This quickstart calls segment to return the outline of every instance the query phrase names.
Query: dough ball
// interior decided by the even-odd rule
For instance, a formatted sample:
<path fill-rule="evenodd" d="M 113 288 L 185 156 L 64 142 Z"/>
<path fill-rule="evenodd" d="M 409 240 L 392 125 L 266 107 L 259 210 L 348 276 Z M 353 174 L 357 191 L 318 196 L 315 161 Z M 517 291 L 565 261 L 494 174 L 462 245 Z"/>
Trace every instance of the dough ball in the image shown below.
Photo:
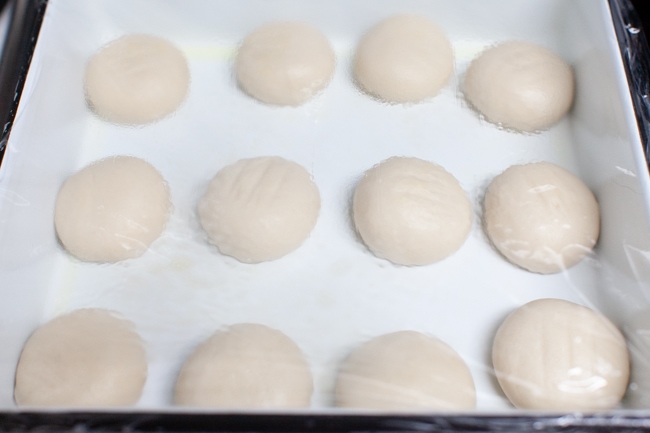
<path fill-rule="evenodd" d="M 531 43 L 514 41 L 503 43 L 487 50 L 472 62 L 466 73 L 464 85 L 465 96 L 474 107 L 490 122 L 519 131 L 533 132 L 546 129 L 561 119 L 571 107 L 574 96 L 574 81 L 572 69 L 562 58 L 547 49 Z"/>
<path fill-rule="evenodd" d="M 135 404 L 139 400 L 147 375 L 147 359 L 142 340 L 134 331 L 132 322 L 119 318 L 109 311 L 98 309 L 82 309 L 54 319 L 37 329 L 30 337 L 24 347 L 16 370 L 15 387 L 15 401 L 20 406 L 98 407 L 103 406 L 127 406 Z"/>
<path fill-rule="evenodd" d="M 458 250 L 467 238 L 472 222 L 472 211 L 470 202 L 457 180 L 440 166 L 416 158 L 394 157 L 380 163 L 367 171 L 357 186 L 353 198 L 353 212 L 355 225 L 363 241 L 376 256 L 403 265 L 425 265 L 441 260 Z"/>
<path fill-rule="evenodd" d="M 590 309 L 567 301 L 556 299 L 541 299 L 526 304 L 509 315 L 497 331 L 493 346 L 493 362 L 497 378 L 505 394 L 516 407 L 524 409 L 567 411 L 612 409 L 618 404 L 626 390 L 629 376 L 629 358 L 624 337 L 608 319 Z"/>
<path fill-rule="evenodd" d="M 198 208 L 201 223 L 208 235 L 211 243 L 217 246 L 221 253 L 231 256 L 244 263 L 255 263 L 277 259 L 297 249 L 309 235 L 316 223 L 320 208 L 320 197 L 319 192 L 310 175 L 303 167 L 298 164 L 279 157 L 260 157 L 249 159 L 244 159 L 224 168 L 211 180 Z"/>
<path fill-rule="evenodd" d="M 55 228 L 60 241 L 69 252 L 81 260 L 96 262 L 113 262 L 125 259 L 138 257 L 146 252 L 151 243 L 160 236 L 168 219 L 172 207 L 167 184 L 158 171 L 146 161 L 131 156 L 117 156 L 103 159 L 87 166 L 67 179 L 58 193 L 55 209 Z"/>
<path fill-rule="evenodd" d="M 198 347 L 185 363 L 177 380 L 175 392 L 175 404 L 185 406 L 224 408 L 298 408 L 309 407 L 313 388 L 312 376 L 308 365 L 299 347 L 282 332 L 257 324 L 240 324 L 231 326 L 228 330 L 218 332 Z"/>
<path fill-rule="evenodd" d="M 600 222 L 598 203 L 589 188 L 577 177 L 565 170 L 551 163 L 542 162 L 512 166 L 494 179 L 488 188 L 484 201 L 485 211 L 484 216 L 487 233 L 495 247 L 511 262 L 530 271 L 545 274 L 563 271 L 579 262 L 591 251 L 598 239 Z"/>
<path fill-rule="evenodd" d="M 236 60 L 236 74 L 239 85 L 247 94 L 267 104 L 296 106 L 302 104 L 328 85 L 333 74 L 335 65 L 335 55 L 327 39 L 316 29 L 304 24 L 295 22 L 277 22 L 261 26 L 245 38 L 238 52 Z"/>
<path fill-rule="evenodd" d="M 186 58 L 182 52 L 166 40 L 158 37 L 141 34 L 132 34 L 121 37 L 100 49 L 88 62 L 85 73 L 84 84 L 87 101 L 96 114 L 107 121 L 123 124 L 144 124 L 160 119 L 175 111 L 185 98 L 189 87 L 190 76 Z"/>
<path fill-rule="evenodd" d="M 423 410 L 465 410 L 474 408 L 476 401 L 475 387 L 470 371 L 460 356 L 451 348 L 439 340 L 414 331 L 400 331 L 376 337 L 356 349 L 345 361 L 340 371 L 336 385 L 336 405 L 340 407 L 382 410 L 388 411 L 399 410 L 404 411 Z"/>
<path fill-rule="evenodd" d="M 363 36 L 358 45 L 353 64 L 354 76 L 357 83 L 364 91 L 387 102 L 395 103 L 418 102 L 436 95 L 447 83 L 453 71 L 453 52 L 450 43 L 442 30 L 435 24 L 426 18 L 410 15 L 397 15 L 384 20 L 373 27 Z"/>

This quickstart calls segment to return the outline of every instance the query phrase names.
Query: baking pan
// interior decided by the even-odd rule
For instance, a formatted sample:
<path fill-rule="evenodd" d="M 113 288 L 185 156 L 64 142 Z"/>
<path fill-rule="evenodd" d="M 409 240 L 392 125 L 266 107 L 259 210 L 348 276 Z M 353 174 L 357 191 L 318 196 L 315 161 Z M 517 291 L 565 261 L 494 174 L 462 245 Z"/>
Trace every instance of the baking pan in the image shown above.
<path fill-rule="evenodd" d="M 644 410 L 650 405 L 648 285 L 650 281 L 649 184 L 643 145 L 647 142 L 644 69 L 648 60 L 644 39 L 628 2 L 502 1 L 241 1 L 109 1 L 53 0 L 16 2 L 5 59 L 15 59 L 16 69 L 3 68 L 2 85 L 17 95 L 0 114 L 6 117 L 5 142 L 9 137 L 0 172 L 0 278 L 5 301 L 0 306 L 0 404 L 7 429 L 29 429 L 37 426 L 148 430 L 301 430 L 328 431 L 385 430 L 476 431 L 514 428 L 559 431 L 597 425 L 623 429 L 645 428 Z M 626 335 L 633 359 L 631 386 L 622 407 L 609 414 L 539 414 L 514 410 L 497 387 L 489 359 L 491 340 L 498 325 L 510 311 L 528 301 L 546 297 L 566 299 L 603 311 Z M 85 307 L 109 308 L 132 320 L 147 344 L 149 375 L 140 403 L 123 412 L 21 411 L 13 403 L 14 371 L 24 342 L 37 326 L 62 313 Z M 434 265 L 412 268 L 395 266 L 371 255 L 357 239 L 349 219 L 349 198 L 364 170 L 393 155 L 414 156 L 439 163 L 458 178 L 474 204 L 474 224 L 468 240 L 454 256 Z M 579 175 L 596 194 L 602 209 L 602 235 L 594 254 L 568 272 L 541 276 L 509 265 L 490 245 L 481 227 L 481 199 L 490 180 L 510 165 L 541 160 L 553 162 Z M 196 218 L 196 204 L 211 176 L 220 168 L 244 157 L 275 154 L 301 163 L 311 173 L 321 192 L 322 208 L 316 229 L 300 249 L 281 260 L 248 266 L 221 255 L 207 243 Z M 51 217 L 59 185 L 73 172 L 99 158 L 118 154 L 139 155 L 158 168 L 169 184 L 175 209 L 165 233 L 142 258 L 109 265 L 82 263 L 70 257 L 57 242 Z M 237 322 L 258 322 L 282 330 L 300 345 L 312 366 L 316 390 L 310 410 L 287 413 L 188 411 L 171 406 L 173 383 L 183 361 L 195 346 L 215 330 Z M 478 390 L 477 411 L 468 414 L 405 416 L 343 412 L 332 407 L 332 389 L 338 366 L 350 350 L 374 335 L 408 328 L 434 335 L 451 345 L 468 363 Z M 464 102 L 460 89 L 468 63 L 486 47 L 506 39 L 525 39 L 555 50 L 574 66 L 578 94 L 571 114 L 548 131 L 537 134 L 512 133 L 485 122 Z M 100 46 L 131 31 L 161 35 L 178 45 L 188 57 L 192 78 L 190 94 L 181 108 L 169 118 L 141 127 L 123 127 L 103 122 L 88 109 L 81 84 L 86 61 Z M 384 105 L 355 89 L 349 63 L 360 35 L 381 18 L 401 11 L 429 16 L 444 29 L 452 41 L 456 60 L 454 76 L 439 97 L 413 106 Z M 300 108 L 270 107 L 256 102 L 238 90 L 231 69 L 238 42 L 258 25 L 273 20 L 300 20 L 316 26 L 330 39 L 337 56 L 336 74 L 325 92 Z"/>

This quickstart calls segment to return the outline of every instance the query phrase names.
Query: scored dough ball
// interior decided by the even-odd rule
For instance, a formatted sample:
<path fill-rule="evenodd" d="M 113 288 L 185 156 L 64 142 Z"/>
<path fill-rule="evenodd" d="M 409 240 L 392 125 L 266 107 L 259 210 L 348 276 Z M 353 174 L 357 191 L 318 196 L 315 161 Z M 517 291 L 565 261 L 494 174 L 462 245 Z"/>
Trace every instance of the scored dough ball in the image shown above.
<path fill-rule="evenodd" d="M 176 382 L 175 395 L 175 404 L 185 406 L 224 408 L 298 408 L 309 407 L 313 390 L 312 376 L 308 365 L 299 347 L 282 332 L 257 324 L 240 324 L 231 326 L 228 330 L 217 332 L 197 348 L 185 363 Z"/>
<path fill-rule="evenodd" d="M 76 407 L 127 406 L 135 404 L 139 400 L 147 375 L 147 359 L 142 340 L 133 330 L 134 326 L 131 322 L 117 317 L 109 311 L 98 309 L 82 309 L 54 319 L 37 329 L 29 338 L 22 351 L 16 371 L 15 386 L 15 401 L 20 406 L 57 406 Z"/>
<path fill-rule="evenodd" d="M 295 106 L 302 104 L 328 85 L 333 74 L 335 65 L 335 55 L 327 39 L 316 29 L 304 24 L 295 22 L 277 22 L 261 26 L 245 38 L 238 52 L 236 60 L 236 75 L 240 87 L 252 97 L 269 104 Z"/>
<path fill-rule="evenodd" d="M 397 15 L 384 20 L 370 29 L 359 42 L 354 60 L 353 69 L 355 79 L 364 91 L 387 102 L 395 103 L 418 102 L 436 95 L 447 83 L 453 71 L 453 53 L 451 45 L 444 33 L 436 24 L 423 17 L 410 15 Z"/>
<path fill-rule="evenodd" d="M 545 274 L 563 271 L 579 262 L 590 252 L 596 243 L 599 235 L 600 220 L 598 204 L 593 194 L 581 180 L 567 171 L 551 163 L 542 162 L 513 166 L 494 178 L 487 191 L 484 202 L 486 231 L 494 246 L 511 262 L 530 271 Z"/>
<path fill-rule="evenodd" d="M 472 211 L 470 202 L 457 180 L 440 166 L 417 158 L 393 157 L 375 166 L 366 172 L 356 188 L 353 199 L 353 212 L 355 225 L 363 241 L 376 256 L 403 265 L 425 265 L 441 260 L 458 250 L 467 238 L 472 222 Z"/>
<path fill-rule="evenodd" d="M 231 256 L 244 263 L 256 263 L 277 259 L 297 249 L 309 235 L 316 223 L 320 208 L 320 197 L 318 189 L 305 169 L 298 164 L 279 157 L 259 157 L 250 159 L 244 159 L 224 168 L 211 180 L 198 208 L 201 223 L 208 235 L 210 242 L 217 246 L 221 253 Z"/>
<path fill-rule="evenodd" d="M 472 62 L 465 75 L 464 93 L 471 104 L 491 122 L 519 131 L 533 132 L 546 129 L 561 119 L 571 107 L 574 96 L 574 79 L 571 67 L 559 56 L 543 47 L 531 43 L 514 41 L 503 43 L 487 50 Z"/>
<path fill-rule="evenodd" d="M 67 179 L 58 193 L 55 210 L 55 228 L 60 241 L 71 254 L 84 261 L 103 262 L 112 262 L 141 256 L 161 234 L 168 219 L 171 209 L 171 203 L 167 184 L 158 171 L 146 161 L 131 156 L 116 156 L 100 160 L 87 166 Z"/>
<path fill-rule="evenodd" d="M 474 408 L 476 401 L 475 387 L 470 371 L 460 356 L 450 347 L 438 339 L 413 331 L 399 331 L 374 338 L 353 351 L 343 364 L 336 385 L 336 405 L 340 407 L 382 410 L 465 410 Z"/>
<path fill-rule="evenodd" d="M 509 315 L 499 328 L 494 339 L 492 356 L 497 379 L 509 400 L 518 408 L 527 409 L 569 411 L 578 410 L 601 410 L 614 408 L 618 404 L 626 390 L 629 377 L 629 357 L 624 337 L 607 318 L 583 306 L 559 299 L 541 299 L 526 304 Z"/>
<path fill-rule="evenodd" d="M 121 37 L 100 49 L 88 62 L 85 73 L 84 84 L 87 101 L 97 115 L 111 122 L 123 124 L 145 124 L 159 119 L 175 111 L 185 98 L 188 91 L 190 76 L 186 58 L 182 52 L 166 40 L 158 37 L 141 34 L 132 34 Z"/>

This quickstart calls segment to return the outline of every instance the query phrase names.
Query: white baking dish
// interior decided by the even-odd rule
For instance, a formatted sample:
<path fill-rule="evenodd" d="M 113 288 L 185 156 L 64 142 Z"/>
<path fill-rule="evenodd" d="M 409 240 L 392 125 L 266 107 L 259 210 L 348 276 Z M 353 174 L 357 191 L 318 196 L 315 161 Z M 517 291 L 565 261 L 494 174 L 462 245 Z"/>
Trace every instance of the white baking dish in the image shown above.
<path fill-rule="evenodd" d="M 119 1 L 50 0 L 0 174 L 0 408 L 12 410 L 14 372 L 23 343 L 37 326 L 58 315 L 82 307 L 114 309 L 135 323 L 147 346 L 150 373 L 137 409 L 170 411 L 174 381 L 183 361 L 195 346 L 215 330 L 239 322 L 259 322 L 283 331 L 300 345 L 312 366 L 316 387 L 311 412 L 329 412 L 337 366 L 350 350 L 371 336 L 407 328 L 434 335 L 451 345 L 468 362 L 478 390 L 477 412 L 494 413 L 514 411 L 497 386 L 490 362 L 491 339 L 499 323 L 516 307 L 536 298 L 555 297 L 580 303 L 602 311 L 626 333 L 633 358 L 633 377 L 624 408 L 644 408 L 650 405 L 650 184 L 607 1 L 587 0 L 399 0 L 238 0 L 141 0 Z M 475 219 L 470 237 L 456 254 L 437 264 L 412 268 L 396 266 L 371 255 L 356 237 L 350 221 L 349 201 L 356 181 L 370 166 L 393 155 L 413 156 L 439 163 L 458 178 L 474 203 Z M 575 268 L 557 275 L 535 275 L 511 265 L 491 247 L 481 227 L 481 199 L 491 179 L 511 165 L 542 160 L 557 163 L 581 177 L 594 190 L 602 209 L 602 234 L 595 252 Z M 280 260 L 248 266 L 221 254 L 207 243 L 196 216 L 196 204 L 210 178 L 221 168 L 242 158 L 275 154 L 302 164 L 312 175 L 321 192 L 322 208 L 316 228 L 302 247 Z M 56 194 L 64 179 L 89 162 L 117 153 L 142 157 L 157 167 L 169 183 L 175 210 L 164 234 L 143 257 L 111 265 L 78 262 L 57 243 L 52 221 Z M 574 66 L 578 92 L 571 115 L 549 130 L 535 135 L 507 132 L 482 121 L 464 102 L 459 89 L 466 66 L 486 46 L 509 39 L 533 41 L 556 51 Z M 181 48 L 189 59 L 192 77 L 190 95 L 175 115 L 140 128 L 111 125 L 97 118 L 86 106 L 81 83 L 86 61 L 101 45 L 132 31 L 163 36 Z M 378 20 L 400 11 L 420 14 L 435 20 L 451 38 L 456 58 L 454 78 L 438 97 L 413 106 L 382 104 L 358 91 L 351 80 L 350 62 L 358 37 Z M 298 108 L 268 107 L 238 91 L 231 66 L 238 42 L 258 25 L 275 20 L 300 20 L 318 27 L 334 45 L 338 62 L 333 82 L 316 99 Z"/>

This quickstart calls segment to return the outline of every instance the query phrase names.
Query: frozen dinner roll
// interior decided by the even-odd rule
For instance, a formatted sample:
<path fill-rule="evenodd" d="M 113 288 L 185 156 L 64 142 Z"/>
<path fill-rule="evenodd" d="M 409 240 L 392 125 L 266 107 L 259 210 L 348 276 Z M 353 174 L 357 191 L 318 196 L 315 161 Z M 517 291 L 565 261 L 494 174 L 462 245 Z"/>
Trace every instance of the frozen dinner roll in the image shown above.
<path fill-rule="evenodd" d="M 95 262 L 113 262 L 141 256 L 162 233 L 167 222 L 172 208 L 168 186 L 159 172 L 148 162 L 132 156 L 115 156 L 106 158 L 90 164 L 68 178 L 59 190 L 56 200 L 54 220 L 57 235 L 65 249 L 80 260 Z"/>
<path fill-rule="evenodd" d="M 425 265 L 444 259 L 459 249 L 467 238 L 472 222 L 471 204 L 458 181 L 442 167 L 421 159 L 405 157 L 392 157 L 369 169 L 357 185 L 353 198 L 353 216 L 355 225 L 363 241 L 376 256 L 401 265 Z"/>
<path fill-rule="evenodd" d="M 454 63 L 452 47 L 445 34 L 435 23 L 424 17 L 413 15 L 396 15 L 383 20 L 370 29 L 361 39 L 357 47 L 353 63 L 353 71 L 356 82 L 365 92 L 387 102 L 394 103 L 418 102 L 436 95 L 447 83 L 453 71 Z"/>
<path fill-rule="evenodd" d="M 222 254 L 229 255 L 244 263 L 256 263 L 278 259 L 295 250 L 306 240 L 316 223 L 320 208 L 320 197 L 318 189 L 308 172 L 299 164 L 279 157 L 269 156 L 241 160 L 220 170 L 210 182 L 198 206 L 198 212 L 202 226 L 207 233 L 210 242 L 216 246 Z"/>
<path fill-rule="evenodd" d="M 488 49 L 473 61 L 466 72 L 464 83 L 464 93 L 469 102 L 490 122 L 519 131 L 534 132 L 546 129 L 560 120 L 570 109 L 574 96 L 574 80 L 572 68 L 558 55 L 545 48 L 528 42 L 509 41 Z"/>
<path fill-rule="evenodd" d="M 599 206 L 592 192 L 579 178 L 559 166 L 545 162 L 512 166 L 493 179 L 486 192 L 484 204 L 484 215 L 486 231 L 494 246 L 511 262 L 530 271 L 544 274 L 561 272 L 580 262 L 594 247 L 599 236 L 600 226 Z"/>
<path fill-rule="evenodd" d="M 99 117 L 114 123 L 139 125 L 155 121 L 164 117 L 175 111 L 184 100 L 189 89 L 190 73 L 186 58 L 182 52 L 168 41 L 156 36 L 141 34 L 129 34 L 113 41 L 100 49 L 89 61 L 86 67 L 84 79 L 85 94 L 89 105 Z"/>
<path fill-rule="evenodd" d="M 304 103 L 329 84 L 335 68 L 335 55 L 328 41 L 320 31 L 308 25 L 297 22 L 274 22 L 262 26 L 256 29 L 244 39 L 238 51 L 235 64 L 237 81 L 242 90 L 251 96 L 263 102 L 274 105 L 297 106 Z"/>
<path fill-rule="evenodd" d="M 110 406 L 131 406 L 139 400 L 147 375 L 147 356 L 141 339 L 134 329 L 134 324 L 109 311 L 100 309 L 82 309 L 54 319 L 38 328 L 28 339 L 22 351 L 16 371 L 14 397 L 19 406 L 95 407 Z"/>
<path fill-rule="evenodd" d="M 399 331 L 374 338 L 354 350 L 344 362 L 340 370 L 336 384 L 336 405 L 340 407 L 389 411 L 452 411 L 470 410 L 474 408 L 476 403 L 476 395 L 474 383 L 470 371 L 462 359 L 451 347 L 439 340 L 414 331 Z"/>
<path fill-rule="evenodd" d="M 584 411 L 613 409 L 619 403 L 626 390 L 629 377 L 629 357 L 624 337 L 607 318 L 586 307 L 561 299 L 541 299 L 523 305 L 508 316 L 499 328 L 494 339 L 492 355 L 494 368 L 498 381 L 509 400 L 518 408 L 535 410 Z"/>
<path fill-rule="evenodd" d="M 313 385 L 311 371 L 300 349 L 291 339 L 281 332 L 259 324 L 236 324 L 223 331 L 218 331 L 196 349 L 184 364 L 176 383 L 174 403 L 183 406 L 222 408 L 303 408 L 310 406 Z"/>

